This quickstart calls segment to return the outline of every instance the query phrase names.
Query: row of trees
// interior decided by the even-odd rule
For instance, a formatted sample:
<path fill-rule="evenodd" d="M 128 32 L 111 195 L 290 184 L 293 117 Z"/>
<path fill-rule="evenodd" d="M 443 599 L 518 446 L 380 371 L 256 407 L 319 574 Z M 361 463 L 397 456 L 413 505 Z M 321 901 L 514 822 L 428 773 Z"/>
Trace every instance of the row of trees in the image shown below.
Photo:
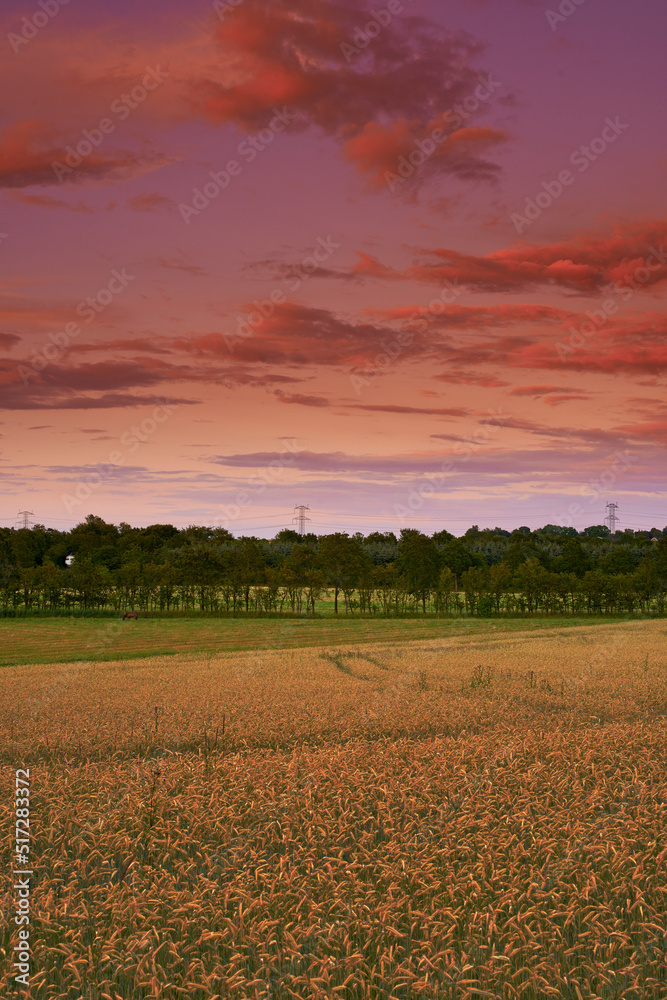
<path fill-rule="evenodd" d="M 580 534 L 551 526 L 536 532 L 470 529 L 461 539 L 444 530 L 429 537 L 412 528 L 393 533 L 306 535 L 284 530 L 271 540 L 246 537 L 235 539 L 225 530 L 193 527 L 181 531 L 167 524 L 141 529 L 110 525 L 91 515 L 71 532 L 59 533 L 40 527 L 3 532 L 0 539 L 0 605 L 6 613 L 19 609 L 53 611 L 137 608 L 156 611 L 257 612 L 314 613 L 317 601 L 330 594 L 334 613 L 388 614 L 545 612 L 549 613 L 663 611 L 667 586 L 667 532 L 625 533 L 613 538 L 601 525 Z"/>

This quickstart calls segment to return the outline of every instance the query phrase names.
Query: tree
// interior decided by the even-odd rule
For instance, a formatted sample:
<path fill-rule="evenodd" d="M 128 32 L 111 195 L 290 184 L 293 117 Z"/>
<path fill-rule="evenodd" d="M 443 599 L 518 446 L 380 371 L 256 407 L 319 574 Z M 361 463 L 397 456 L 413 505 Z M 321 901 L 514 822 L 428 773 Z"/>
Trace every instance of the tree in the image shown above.
<path fill-rule="evenodd" d="M 535 534 L 547 534 L 557 536 L 572 536 L 577 537 L 578 535 L 576 528 L 557 525 L 549 523 L 542 528 L 536 529 Z"/>
<path fill-rule="evenodd" d="M 306 606 L 307 612 L 309 604 L 313 615 L 315 612 L 315 601 L 320 598 L 324 584 L 324 573 L 318 568 L 314 566 L 307 568 L 304 574 L 305 587 L 306 593 Z"/>
<path fill-rule="evenodd" d="M 394 608 L 397 602 L 396 581 L 396 573 L 395 564 L 389 565 L 381 565 L 375 566 L 372 572 L 372 577 L 375 590 L 375 594 L 385 615 L 390 614 Z"/>
<path fill-rule="evenodd" d="M 581 586 L 583 592 L 586 596 L 588 604 L 588 611 L 601 613 L 603 601 L 607 585 L 607 581 L 604 574 L 598 569 L 587 571 L 584 575 Z"/>
<path fill-rule="evenodd" d="M 104 567 L 94 566 L 90 559 L 82 558 L 76 560 L 69 572 L 69 581 L 84 609 L 102 606 L 106 603 L 111 582 L 109 571 Z"/>
<path fill-rule="evenodd" d="M 615 547 L 600 560 L 599 568 L 606 573 L 615 574 L 625 574 L 634 572 L 637 566 L 638 560 L 626 545 Z"/>
<path fill-rule="evenodd" d="M 292 529 L 283 529 L 276 534 L 275 539 L 276 542 L 286 542 L 292 544 L 298 544 L 302 541 L 300 534 L 296 531 Z"/>
<path fill-rule="evenodd" d="M 485 568 L 479 567 L 471 567 L 464 572 L 462 576 L 462 582 L 467 610 L 473 614 L 478 610 L 478 606 L 485 595 L 487 588 L 487 572 Z"/>
<path fill-rule="evenodd" d="M 105 545 L 94 551 L 91 557 L 91 561 L 93 565 L 105 567 L 110 570 L 116 570 L 120 568 L 121 564 L 121 555 L 117 546 L 111 545 Z"/>
<path fill-rule="evenodd" d="M 663 586 L 667 585 L 667 534 L 664 534 L 659 540 L 655 547 L 656 569 Z"/>
<path fill-rule="evenodd" d="M 536 558 L 536 551 L 534 546 L 527 542 L 520 534 L 517 538 L 513 537 L 511 543 L 507 547 L 503 555 L 502 562 L 506 565 L 513 571 L 515 571 L 530 558 Z"/>
<path fill-rule="evenodd" d="M 662 588 L 660 583 L 657 564 L 655 560 L 649 557 L 645 557 L 639 564 L 633 576 L 634 588 L 643 609 L 649 611 L 651 600 L 656 597 Z"/>
<path fill-rule="evenodd" d="M 442 548 L 442 562 L 451 570 L 454 575 L 454 589 L 458 590 L 458 582 L 462 574 L 468 569 L 476 565 L 480 565 L 482 561 L 480 557 L 472 553 L 466 544 L 460 538 L 453 538 Z"/>
<path fill-rule="evenodd" d="M 338 532 L 327 535 L 320 539 L 318 560 L 326 581 L 334 590 L 334 613 L 338 615 L 338 599 L 340 591 L 351 593 L 357 583 L 362 567 L 372 565 L 372 561 L 363 548 L 361 542 L 358 538 L 349 538 L 347 533 Z"/>
<path fill-rule="evenodd" d="M 45 539 L 40 537 L 39 533 L 31 529 L 19 529 L 11 532 L 10 542 L 12 562 L 15 566 L 25 568 L 33 568 L 41 563 L 46 548 Z"/>
<path fill-rule="evenodd" d="M 445 566 L 441 569 L 435 589 L 435 608 L 437 612 L 443 611 L 449 613 L 452 602 L 452 593 L 454 589 L 454 575 L 449 567 Z"/>
<path fill-rule="evenodd" d="M 512 571 L 508 565 L 500 563 L 489 567 L 487 584 L 489 592 L 493 596 L 496 612 L 500 612 L 500 606 L 502 597 L 510 590 L 512 577 Z"/>
<path fill-rule="evenodd" d="M 41 594 L 44 608 L 48 605 L 49 609 L 55 609 L 60 607 L 62 603 L 62 596 L 63 588 L 66 576 L 66 571 L 57 567 L 52 561 L 47 561 L 39 568 L 38 584 Z"/>
<path fill-rule="evenodd" d="M 589 538 L 606 538 L 610 536 L 610 529 L 605 525 L 594 525 L 583 529 L 582 535 Z"/>
<path fill-rule="evenodd" d="M 411 529 L 405 529 L 401 534 L 397 564 L 397 571 L 404 579 L 407 591 L 422 603 L 422 611 L 426 612 L 426 602 L 430 595 L 431 591 L 435 589 L 442 563 L 441 555 L 433 539 Z"/>
<path fill-rule="evenodd" d="M 153 524 L 139 531 L 137 541 L 142 551 L 151 561 L 155 561 L 157 556 L 162 552 L 165 547 L 176 544 L 179 536 L 178 530 L 173 526 L 169 524 Z"/>
<path fill-rule="evenodd" d="M 289 596 L 292 611 L 301 611 L 304 589 L 317 587 L 317 583 L 313 580 L 313 571 L 317 570 L 317 556 L 312 546 L 303 544 L 297 544 L 292 547 L 290 554 L 280 568 L 280 579 Z"/>
<path fill-rule="evenodd" d="M 85 521 L 76 526 L 70 533 L 70 551 L 76 556 L 83 558 L 90 558 L 98 549 L 108 546 L 116 546 L 119 538 L 119 532 L 115 525 L 106 523 L 101 517 L 91 514 L 86 517 Z"/>
<path fill-rule="evenodd" d="M 264 570 L 264 560 L 261 545 L 258 539 L 251 537 L 242 537 L 236 541 L 233 551 L 232 560 L 232 574 L 235 581 L 240 587 L 243 593 L 246 612 L 249 608 L 249 602 L 250 588 L 263 580 Z"/>
<path fill-rule="evenodd" d="M 398 540 L 395 534 L 390 531 L 382 532 L 376 531 L 366 536 L 364 540 L 366 544 L 390 544 L 397 545 Z"/>
<path fill-rule="evenodd" d="M 537 558 L 531 557 L 518 568 L 515 580 L 517 589 L 521 591 L 526 599 L 529 613 L 536 610 L 542 602 L 548 587 L 548 579 L 550 575 L 546 569 L 540 564 Z"/>
<path fill-rule="evenodd" d="M 363 549 L 370 557 L 375 566 L 383 565 L 384 566 L 394 562 L 397 556 L 398 548 L 398 543 L 394 532 L 373 532 L 363 540 Z"/>
<path fill-rule="evenodd" d="M 579 539 L 568 538 L 563 547 L 562 555 L 556 562 L 555 568 L 560 572 L 576 574 L 581 579 L 592 567 L 592 561 L 589 555 L 585 551 Z"/>

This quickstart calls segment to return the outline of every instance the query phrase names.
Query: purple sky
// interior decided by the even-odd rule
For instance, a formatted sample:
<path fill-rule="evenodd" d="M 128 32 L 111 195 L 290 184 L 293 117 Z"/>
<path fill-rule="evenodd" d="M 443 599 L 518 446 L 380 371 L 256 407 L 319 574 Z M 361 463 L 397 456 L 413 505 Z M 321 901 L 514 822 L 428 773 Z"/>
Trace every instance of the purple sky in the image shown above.
<path fill-rule="evenodd" d="M 95 512 L 110 521 L 222 524 L 234 532 L 269 536 L 290 523 L 295 503 L 309 505 L 313 531 L 448 530 L 461 534 L 467 527 L 601 523 L 607 502 L 617 502 L 620 527 L 664 527 L 667 351 L 662 297 L 667 275 L 662 63 L 667 14 L 658 0 L 641 4 L 528 0 L 408 1 L 367 6 L 318 0 L 244 0 L 240 4 L 88 2 L 14 3 L 3 14 L 0 265 L 3 524 L 14 524 L 18 509 L 34 511 L 34 521 L 63 529 Z"/>

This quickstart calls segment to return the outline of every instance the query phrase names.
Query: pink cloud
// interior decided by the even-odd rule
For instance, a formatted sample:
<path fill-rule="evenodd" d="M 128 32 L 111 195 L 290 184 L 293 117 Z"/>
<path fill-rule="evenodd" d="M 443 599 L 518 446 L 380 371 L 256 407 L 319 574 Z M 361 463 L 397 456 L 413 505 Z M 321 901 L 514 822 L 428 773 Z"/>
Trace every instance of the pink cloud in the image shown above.
<path fill-rule="evenodd" d="M 49 210 L 61 208 L 71 211 L 92 214 L 92 209 L 80 201 L 74 204 L 61 199 L 57 199 L 45 194 L 26 194 L 18 189 L 10 190 L 11 199 L 19 203 L 27 205 L 31 207 L 43 208 Z"/>
<path fill-rule="evenodd" d="M 187 96 L 192 113 L 216 124 L 233 123 L 246 132 L 265 127 L 276 107 L 285 107 L 298 116 L 293 129 L 313 127 L 343 143 L 344 156 L 377 187 L 385 169 L 395 168 L 398 158 L 442 124 L 446 113 L 487 81 L 472 64 L 480 48 L 469 35 L 449 33 L 423 17 L 395 17 L 359 59 L 347 60 L 346 52 L 365 13 L 360 7 L 323 0 L 275 0 L 269 5 L 257 0 L 247 0 L 217 28 L 217 38 L 227 69 L 223 76 L 213 74 L 191 78 Z M 421 177 L 441 171 L 472 180 L 495 178 L 499 168 L 479 155 L 508 138 L 502 130 L 460 125 L 471 114 L 463 109 L 451 138 L 436 149 Z"/>
<path fill-rule="evenodd" d="M 129 199 L 127 204 L 136 211 L 147 212 L 158 210 L 162 208 L 170 208 L 174 205 L 172 199 L 158 193 L 142 193 Z"/>
<path fill-rule="evenodd" d="M 406 277 L 438 283 L 448 280 L 457 281 L 479 291 L 506 292 L 551 285 L 586 295 L 596 294 L 616 282 L 625 282 L 643 267 L 641 286 L 647 289 L 667 281 L 667 259 L 662 252 L 662 242 L 667 234 L 667 220 L 653 222 L 636 222 L 617 226 L 611 234 L 582 233 L 565 242 L 539 246 L 522 243 L 508 249 L 477 257 L 452 250 L 440 249 L 424 252 L 422 261 L 407 270 Z M 643 266 L 649 257 L 651 268 Z"/>
<path fill-rule="evenodd" d="M 68 154 L 66 144 L 54 143 L 53 129 L 44 122 L 34 119 L 28 119 L 17 122 L 6 130 L 0 143 L 0 188 L 23 188 L 33 186 L 55 186 L 62 183 L 73 184 L 89 181 L 117 182 L 163 167 L 172 160 L 161 154 L 141 153 L 122 151 L 104 154 L 93 153 L 81 159 L 77 166 L 75 159 L 67 162 Z M 58 164 L 60 169 L 55 168 L 53 164 Z"/>

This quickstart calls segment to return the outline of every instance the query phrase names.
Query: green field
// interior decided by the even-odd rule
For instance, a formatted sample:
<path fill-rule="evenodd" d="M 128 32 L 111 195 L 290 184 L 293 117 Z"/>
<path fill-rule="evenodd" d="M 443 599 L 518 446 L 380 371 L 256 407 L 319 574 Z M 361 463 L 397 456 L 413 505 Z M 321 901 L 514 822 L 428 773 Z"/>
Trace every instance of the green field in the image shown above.
<path fill-rule="evenodd" d="M 419 619 L 345 618 L 333 619 L 263 618 L 212 619 L 208 618 L 158 618 L 124 622 L 118 619 L 34 618 L 0 620 L 0 666 L 9 666 L 30 663 L 57 663 L 77 661 L 131 659 L 151 656 L 240 650 L 294 648 L 385 641 L 403 641 L 531 629 L 619 623 L 619 618 L 585 616 L 581 618 L 540 617 L 501 619 Z"/>

